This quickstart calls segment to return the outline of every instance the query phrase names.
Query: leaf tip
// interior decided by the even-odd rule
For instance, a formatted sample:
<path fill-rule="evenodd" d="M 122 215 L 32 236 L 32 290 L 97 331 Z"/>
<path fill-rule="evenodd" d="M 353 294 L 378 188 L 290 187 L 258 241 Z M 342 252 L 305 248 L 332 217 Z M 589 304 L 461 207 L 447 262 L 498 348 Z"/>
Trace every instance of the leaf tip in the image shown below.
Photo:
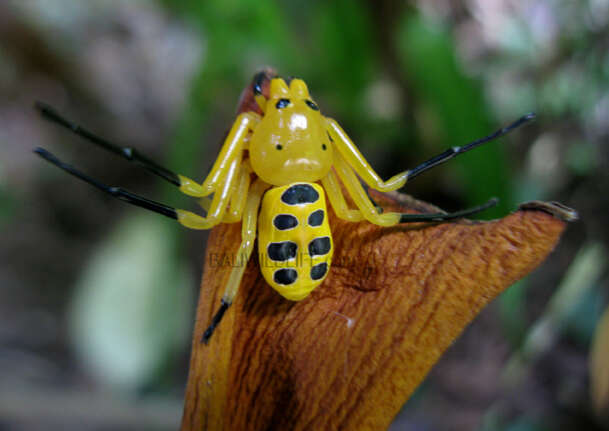
<path fill-rule="evenodd" d="M 579 220 L 579 215 L 577 211 L 558 202 L 545 202 L 535 200 L 537 201 L 531 201 L 520 204 L 518 208 L 520 210 L 536 210 L 545 212 L 562 221 L 567 222 L 573 222 Z"/>

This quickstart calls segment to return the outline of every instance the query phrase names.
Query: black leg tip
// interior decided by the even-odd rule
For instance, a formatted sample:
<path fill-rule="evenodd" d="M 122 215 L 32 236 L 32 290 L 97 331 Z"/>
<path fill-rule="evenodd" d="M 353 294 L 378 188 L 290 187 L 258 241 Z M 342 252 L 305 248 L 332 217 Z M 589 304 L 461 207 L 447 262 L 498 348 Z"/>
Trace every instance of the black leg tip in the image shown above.
<path fill-rule="evenodd" d="M 52 163 L 56 164 L 59 162 L 57 158 L 51 153 L 43 148 L 39 147 L 37 147 L 32 151 L 44 159 Z"/>
<path fill-rule="evenodd" d="M 44 118 L 49 121 L 57 123 L 63 126 L 76 132 L 79 128 L 77 125 L 72 123 L 68 120 L 64 118 L 50 105 L 44 102 L 39 101 L 35 101 L 34 107 L 40 114 Z"/>
<path fill-rule="evenodd" d="M 57 119 L 58 117 L 57 113 L 56 112 L 52 106 L 44 102 L 40 101 L 35 101 L 34 106 L 35 109 L 43 116 L 50 119 Z"/>
<path fill-rule="evenodd" d="M 221 302 L 221 306 L 213 317 L 211 323 L 204 333 L 201 339 L 201 342 L 207 345 L 215 329 L 223 318 L 224 314 L 228 308 L 231 304 L 222 299 Z"/>
<path fill-rule="evenodd" d="M 213 333 L 213 328 L 207 328 L 203 335 L 201 339 L 201 342 L 206 345 L 210 344 L 209 343 L 209 341 Z"/>

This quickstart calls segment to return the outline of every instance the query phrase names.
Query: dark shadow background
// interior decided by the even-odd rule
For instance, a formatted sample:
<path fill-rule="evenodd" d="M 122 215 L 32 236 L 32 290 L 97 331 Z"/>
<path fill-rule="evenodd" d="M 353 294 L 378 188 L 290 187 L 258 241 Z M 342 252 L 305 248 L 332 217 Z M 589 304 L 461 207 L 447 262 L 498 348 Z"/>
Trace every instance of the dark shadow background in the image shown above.
<path fill-rule="evenodd" d="M 517 2 L 512 0 L 354 1 L 140 1 L 1 1 L 0 7 L 0 430 L 174 430 L 179 424 L 197 292 L 204 257 L 206 233 L 189 231 L 163 218 L 112 199 L 43 162 L 30 151 L 40 145 L 100 180 L 175 206 L 194 209 L 197 205 L 149 174 L 40 119 L 32 108 L 34 100 L 46 100 L 66 115 L 109 139 L 133 146 L 186 176 L 203 180 L 233 119 L 239 94 L 257 70 L 270 64 L 283 75 L 303 77 L 324 114 L 337 119 L 384 179 L 452 146 L 461 145 L 487 134 L 532 110 L 539 115 L 535 123 L 418 177 L 405 191 L 450 211 L 500 197 L 502 205 L 479 218 L 501 217 L 527 199 L 556 200 L 579 210 L 582 221 L 572 224 L 547 262 L 487 308 L 452 347 L 396 419 L 392 430 L 527 430 L 608 429 L 608 422 L 594 412 L 608 410 L 609 389 L 592 396 L 590 388 L 608 385 L 609 352 L 600 355 L 602 365 L 588 369 L 592 339 L 609 339 L 609 324 L 597 324 L 608 300 L 607 258 L 609 198 L 609 4 L 606 0 Z"/>

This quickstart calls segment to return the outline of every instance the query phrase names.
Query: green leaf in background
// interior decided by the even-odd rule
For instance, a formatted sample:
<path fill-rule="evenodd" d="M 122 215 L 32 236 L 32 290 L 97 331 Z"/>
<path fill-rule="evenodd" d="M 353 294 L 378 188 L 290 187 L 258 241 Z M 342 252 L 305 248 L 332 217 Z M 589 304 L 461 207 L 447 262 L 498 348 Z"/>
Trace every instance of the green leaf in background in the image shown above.
<path fill-rule="evenodd" d="M 525 309 L 522 305 L 525 304 L 527 287 L 526 279 L 518 282 L 511 286 L 500 297 L 499 306 L 499 310 L 503 332 L 513 347 L 519 346 L 526 332 L 527 324 Z"/>
<path fill-rule="evenodd" d="M 507 386 L 514 387 L 522 383 L 527 377 L 532 363 L 544 353 L 550 350 L 557 340 L 564 332 L 573 318 L 579 318 L 578 309 L 584 305 L 586 298 L 593 293 L 605 268 L 607 260 L 607 252 L 601 243 L 590 242 L 583 245 L 546 307 L 544 313 L 531 327 L 519 351 L 513 354 L 504 369 L 502 378 Z M 601 312 L 595 312 L 594 316 L 598 317 Z M 595 322 L 589 322 L 589 326 L 594 326 Z"/>
<path fill-rule="evenodd" d="M 362 3 L 345 0 L 317 3 L 310 31 L 312 36 L 312 52 L 311 59 L 315 65 L 310 72 L 318 83 L 317 88 L 333 95 L 331 110 L 342 113 L 340 121 L 366 121 L 367 112 L 363 104 L 363 91 L 374 78 L 373 72 L 375 56 L 372 41 L 369 36 L 373 32 L 370 17 Z"/>
<path fill-rule="evenodd" d="M 123 393 L 131 393 L 151 381 L 165 360 L 178 349 L 183 349 L 188 343 L 195 300 L 192 294 L 193 281 L 186 271 L 177 264 L 172 249 L 166 246 L 172 230 L 178 227 L 163 219 L 147 214 L 139 213 L 120 222 L 112 233 L 90 259 L 76 286 L 70 314 L 70 330 L 75 349 L 99 381 Z"/>

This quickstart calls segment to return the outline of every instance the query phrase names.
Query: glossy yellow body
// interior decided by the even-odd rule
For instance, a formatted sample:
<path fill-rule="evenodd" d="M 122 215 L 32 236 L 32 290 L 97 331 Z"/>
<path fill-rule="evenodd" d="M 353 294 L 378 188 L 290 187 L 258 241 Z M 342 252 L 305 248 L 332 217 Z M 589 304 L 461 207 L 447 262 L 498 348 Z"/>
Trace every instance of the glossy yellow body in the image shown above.
<path fill-rule="evenodd" d="M 290 300 L 297 301 L 304 299 L 314 289 L 322 283 L 328 273 L 333 252 L 333 246 L 330 228 L 327 217 L 326 201 L 323 188 L 317 184 L 307 183 L 297 183 L 268 189 L 263 197 L 258 222 L 258 248 L 260 269 L 268 284 L 284 297 Z M 293 190 L 294 186 L 309 187 L 315 191 L 313 202 L 286 203 L 285 193 Z"/>

